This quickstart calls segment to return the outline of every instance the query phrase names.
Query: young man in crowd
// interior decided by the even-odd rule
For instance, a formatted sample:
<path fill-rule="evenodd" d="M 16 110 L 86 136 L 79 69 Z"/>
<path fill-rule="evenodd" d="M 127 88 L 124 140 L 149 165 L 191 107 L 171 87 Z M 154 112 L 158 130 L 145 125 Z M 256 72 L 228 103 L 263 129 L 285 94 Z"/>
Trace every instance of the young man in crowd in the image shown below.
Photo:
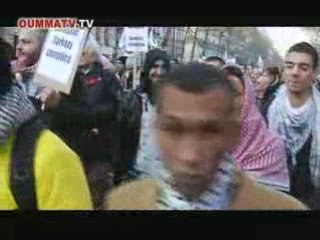
<path fill-rule="evenodd" d="M 44 88 L 40 86 L 33 81 L 33 76 L 38 62 L 41 54 L 42 47 L 44 43 L 47 31 L 45 30 L 37 30 L 27 29 L 23 30 L 19 33 L 18 43 L 16 47 L 16 54 L 17 60 L 13 64 L 13 71 L 15 75 L 17 83 L 18 83 L 38 110 L 41 108 L 41 103 L 39 100 L 39 95 Z"/>
<path fill-rule="evenodd" d="M 239 140 L 240 132 L 240 126 L 235 118 L 235 111 L 239 112 L 236 102 L 236 92 L 231 82 L 226 80 L 222 70 L 205 64 L 190 64 L 178 66 L 157 84 L 154 100 L 157 106 L 155 119 L 157 138 L 164 162 L 166 174 L 155 180 L 146 180 L 134 181 L 120 187 L 112 192 L 106 200 L 106 209 L 154 209 L 177 210 L 211 210 L 234 209 L 306 209 L 304 205 L 290 196 L 263 186 L 257 183 L 236 168 L 235 161 L 228 152 Z"/>
<path fill-rule="evenodd" d="M 146 55 L 145 63 L 144 68 L 144 77 L 142 82 L 143 102 L 143 110 L 141 120 L 141 124 L 139 146 L 136 161 L 134 168 L 133 174 L 142 177 L 153 176 L 152 172 L 157 171 L 157 167 L 153 164 L 162 163 L 158 161 L 154 161 L 158 156 L 154 136 L 154 128 L 153 121 L 155 113 L 155 105 L 154 98 L 152 90 L 155 83 L 160 80 L 169 72 L 170 68 L 170 61 L 169 57 L 166 52 L 159 49 L 151 49 Z"/>
<path fill-rule="evenodd" d="M 101 206 L 104 193 L 112 186 L 112 178 L 113 170 L 117 167 L 114 161 L 118 152 L 119 136 L 117 119 L 118 99 L 118 93 L 120 86 L 114 74 L 104 70 L 99 58 L 99 48 L 94 38 L 90 35 L 83 51 L 70 95 L 61 94 L 50 89 L 45 89 L 39 97 L 44 104 L 45 110 L 50 112 L 50 118 L 49 125 L 52 130 L 65 140 L 67 144 L 79 154 L 84 165 L 88 177 L 89 185 L 92 193 L 95 209 Z"/>
<path fill-rule="evenodd" d="M 0 34 L 0 128 L 0 179 L 1 183 L 0 200 L 0 209 L 5 210 L 12 210 L 16 209 L 27 210 L 88 210 L 92 209 L 92 205 L 88 186 L 84 172 L 80 161 L 77 155 L 60 140 L 56 135 L 42 127 L 41 123 L 37 119 L 35 109 L 25 93 L 17 85 L 13 83 L 11 72 L 10 60 L 5 52 L 5 44 L 1 31 Z"/>
<path fill-rule="evenodd" d="M 318 54 L 315 48 L 307 42 L 302 42 L 294 45 L 289 49 L 285 57 L 283 77 L 286 84 L 280 88 L 277 96 L 270 106 L 268 113 L 269 128 L 282 136 L 286 143 L 288 156 L 288 162 L 291 180 L 291 193 L 299 199 L 306 203 L 313 208 L 318 208 L 320 201 L 319 193 L 320 189 L 320 113 L 320 95 L 313 83 L 316 77 L 318 62 Z"/>
<path fill-rule="evenodd" d="M 117 71 L 116 69 L 116 74 L 115 74 L 120 84 L 123 89 L 127 88 L 127 84 L 128 75 L 126 71 L 126 61 L 127 57 L 126 56 L 122 56 L 117 59 L 116 65 Z"/>

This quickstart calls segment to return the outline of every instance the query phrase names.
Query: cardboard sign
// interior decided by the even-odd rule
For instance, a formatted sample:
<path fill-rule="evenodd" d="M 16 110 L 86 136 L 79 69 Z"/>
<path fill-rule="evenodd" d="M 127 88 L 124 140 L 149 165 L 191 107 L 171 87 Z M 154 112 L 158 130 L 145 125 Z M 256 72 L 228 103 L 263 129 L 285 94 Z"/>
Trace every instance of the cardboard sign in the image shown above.
<path fill-rule="evenodd" d="M 55 30 L 51 30 L 49 31 L 42 51 L 37 69 L 34 76 L 34 81 L 39 84 L 67 94 L 69 94 L 71 90 L 74 78 L 83 49 L 87 36 L 88 31 L 84 29 L 69 28 L 71 29 Z"/>
<path fill-rule="evenodd" d="M 148 45 L 149 41 L 148 34 L 148 28 L 146 27 L 138 27 L 136 28 L 125 28 L 124 32 L 125 36 L 125 50 L 131 52 L 147 52 L 148 50 Z"/>

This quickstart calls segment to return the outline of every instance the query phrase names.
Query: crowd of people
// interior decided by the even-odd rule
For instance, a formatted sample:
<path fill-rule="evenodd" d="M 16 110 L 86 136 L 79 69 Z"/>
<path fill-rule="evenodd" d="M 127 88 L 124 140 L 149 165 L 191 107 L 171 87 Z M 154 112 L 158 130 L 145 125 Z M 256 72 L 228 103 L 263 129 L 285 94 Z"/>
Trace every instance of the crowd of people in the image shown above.
<path fill-rule="evenodd" d="M 250 209 L 318 209 L 320 204 L 320 129 L 316 123 L 320 120 L 320 96 L 317 79 L 318 53 L 313 46 L 305 42 L 298 43 L 288 49 L 283 66 L 274 66 L 261 69 L 225 63 L 224 59 L 217 56 L 211 56 L 202 61 L 183 63 L 167 54 L 164 50 L 156 48 L 146 53 L 143 67 L 139 76 L 139 86 L 134 85 L 134 73 L 126 68 L 126 57 L 122 56 L 112 60 L 101 53 L 99 46 L 92 35 L 88 36 L 74 79 L 71 91 L 68 95 L 35 83 L 33 79 L 46 35 L 46 30 L 31 30 L 20 31 L 16 49 L 6 42 L 0 30 L 0 161 L 0 176 L 1 182 L 0 209 L 37 209 L 104 210 L 120 209 L 124 210 L 141 209 L 195 210 Z"/>

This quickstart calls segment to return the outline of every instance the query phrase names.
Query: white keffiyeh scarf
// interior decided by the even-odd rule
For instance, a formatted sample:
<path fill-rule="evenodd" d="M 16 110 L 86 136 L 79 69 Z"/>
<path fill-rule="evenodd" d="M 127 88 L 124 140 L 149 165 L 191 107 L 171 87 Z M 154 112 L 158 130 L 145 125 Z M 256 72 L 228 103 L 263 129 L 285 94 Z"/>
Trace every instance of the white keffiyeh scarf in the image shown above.
<path fill-rule="evenodd" d="M 286 142 L 287 150 L 292 157 L 294 166 L 296 164 L 295 155 L 301 150 L 311 133 L 312 137 L 311 150 L 309 163 L 311 175 L 311 180 L 316 187 L 320 187 L 320 121 L 320 93 L 313 85 L 312 95 L 310 102 L 303 110 L 297 113 L 292 113 L 288 108 L 288 91 L 286 86 L 282 86 L 279 91 L 278 95 L 269 108 L 268 116 L 270 129 L 278 133 L 283 139 Z"/>
<path fill-rule="evenodd" d="M 238 171 L 235 164 L 234 160 L 230 154 L 226 154 L 217 171 L 213 181 L 211 185 L 208 190 L 199 197 L 197 201 L 192 201 L 188 200 L 176 190 L 172 188 L 168 182 L 167 178 L 160 182 L 159 187 L 159 192 L 157 201 L 159 210 L 225 210 L 229 207 L 233 200 L 236 192 L 241 182 L 241 176 Z"/>

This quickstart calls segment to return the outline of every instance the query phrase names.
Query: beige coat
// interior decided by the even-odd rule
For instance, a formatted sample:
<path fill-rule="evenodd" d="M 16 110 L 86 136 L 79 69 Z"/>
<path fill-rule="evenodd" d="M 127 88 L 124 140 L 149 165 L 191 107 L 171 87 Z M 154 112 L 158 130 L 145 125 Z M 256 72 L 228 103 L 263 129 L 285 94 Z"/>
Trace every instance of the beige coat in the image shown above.
<path fill-rule="evenodd" d="M 299 201 L 288 195 L 261 185 L 245 175 L 241 173 L 242 179 L 241 184 L 235 198 L 227 210 L 307 210 L 308 208 Z M 107 197 L 105 203 L 105 208 L 112 210 L 157 210 L 156 195 L 157 197 L 157 185 L 155 180 L 137 180 L 125 184 L 113 190 Z"/>

